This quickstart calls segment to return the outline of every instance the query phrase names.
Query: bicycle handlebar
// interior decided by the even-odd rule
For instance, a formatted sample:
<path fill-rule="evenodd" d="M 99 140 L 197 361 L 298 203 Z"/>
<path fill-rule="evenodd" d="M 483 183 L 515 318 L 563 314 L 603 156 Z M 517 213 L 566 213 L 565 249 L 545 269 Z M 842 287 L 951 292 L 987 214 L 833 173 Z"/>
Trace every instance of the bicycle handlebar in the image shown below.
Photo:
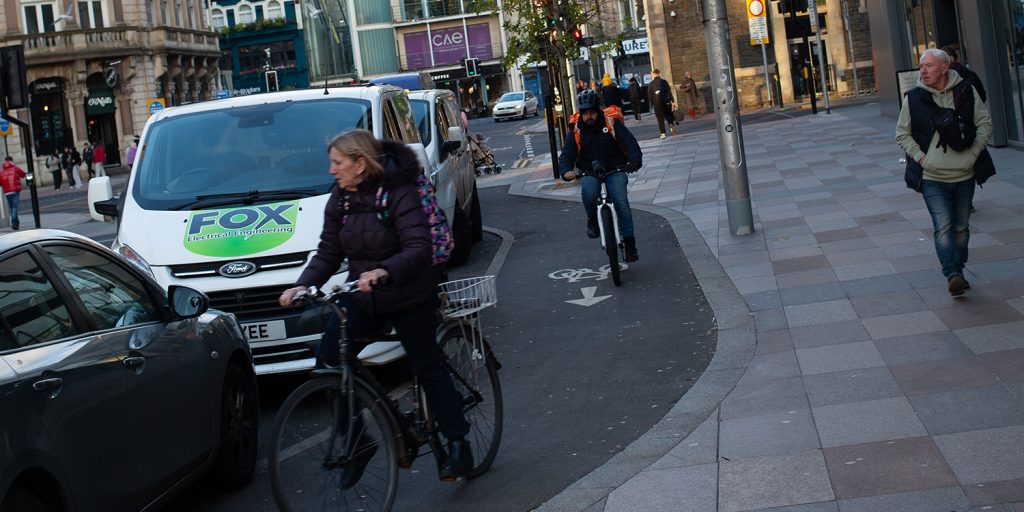
<path fill-rule="evenodd" d="M 336 298 L 342 295 L 358 292 L 356 281 L 349 281 L 340 285 L 336 285 L 332 287 L 330 292 L 326 292 L 314 286 L 309 287 L 308 291 L 300 291 L 293 296 L 291 302 L 294 306 L 302 304 L 309 305 L 329 303 L 333 303 Z"/>
<path fill-rule="evenodd" d="M 578 169 L 580 175 L 582 176 L 587 175 L 601 179 L 616 172 L 625 172 L 629 164 L 625 164 L 620 166 L 609 168 L 605 166 L 599 161 L 594 161 L 592 164 L 592 169 L 588 171 L 582 169 Z"/>

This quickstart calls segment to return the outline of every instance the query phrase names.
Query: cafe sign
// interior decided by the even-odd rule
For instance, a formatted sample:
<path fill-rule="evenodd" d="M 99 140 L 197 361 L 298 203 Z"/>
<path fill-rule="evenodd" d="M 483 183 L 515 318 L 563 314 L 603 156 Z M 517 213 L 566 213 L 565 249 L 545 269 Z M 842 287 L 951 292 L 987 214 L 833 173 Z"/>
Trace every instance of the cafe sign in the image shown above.
<path fill-rule="evenodd" d="M 31 84 L 31 94 L 42 94 L 53 93 L 63 91 L 63 81 L 58 78 L 50 78 L 48 79 L 43 79 L 35 81 Z"/>
<path fill-rule="evenodd" d="M 103 92 L 91 91 L 89 96 L 86 97 L 85 102 L 86 111 L 87 115 L 105 114 L 115 112 L 115 104 L 113 96 L 110 92 Z"/>

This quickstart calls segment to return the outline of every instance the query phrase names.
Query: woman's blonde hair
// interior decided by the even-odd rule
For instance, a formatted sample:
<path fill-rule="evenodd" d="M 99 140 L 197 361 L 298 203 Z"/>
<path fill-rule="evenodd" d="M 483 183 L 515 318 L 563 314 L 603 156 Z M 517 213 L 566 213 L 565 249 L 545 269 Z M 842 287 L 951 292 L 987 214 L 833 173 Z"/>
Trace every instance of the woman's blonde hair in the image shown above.
<path fill-rule="evenodd" d="M 382 152 L 381 142 L 370 132 L 362 129 L 353 129 L 339 134 L 332 138 L 326 147 L 328 152 L 332 149 L 354 160 L 363 157 L 366 162 L 366 169 L 365 180 L 372 182 L 378 181 L 382 177 L 384 170 L 379 158 Z"/>

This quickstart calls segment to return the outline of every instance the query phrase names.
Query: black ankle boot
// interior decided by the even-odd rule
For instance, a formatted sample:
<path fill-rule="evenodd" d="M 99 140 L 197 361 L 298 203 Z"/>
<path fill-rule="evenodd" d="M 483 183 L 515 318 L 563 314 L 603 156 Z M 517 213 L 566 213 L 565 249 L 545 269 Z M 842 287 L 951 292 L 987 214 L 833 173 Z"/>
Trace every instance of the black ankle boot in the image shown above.
<path fill-rule="evenodd" d="M 595 239 L 599 237 L 599 229 L 597 219 L 590 217 L 587 222 L 587 234 L 588 238 Z"/>
<path fill-rule="evenodd" d="M 622 240 L 625 247 L 625 258 L 624 258 L 626 262 L 634 262 L 638 260 L 638 256 L 635 239 L 634 237 L 627 237 Z"/>
<path fill-rule="evenodd" d="M 448 456 L 446 462 L 440 469 L 440 479 L 443 481 L 451 481 L 458 480 L 467 476 L 473 468 L 473 458 L 469 442 L 464 440 L 455 440 L 448 443 Z"/>

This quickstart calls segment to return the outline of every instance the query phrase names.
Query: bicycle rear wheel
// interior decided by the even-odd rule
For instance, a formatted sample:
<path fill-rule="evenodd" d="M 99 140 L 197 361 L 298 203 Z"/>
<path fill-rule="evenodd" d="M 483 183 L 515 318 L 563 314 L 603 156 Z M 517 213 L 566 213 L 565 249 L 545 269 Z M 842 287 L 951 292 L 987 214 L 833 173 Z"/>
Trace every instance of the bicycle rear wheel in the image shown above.
<path fill-rule="evenodd" d="M 286 400 L 275 419 L 269 454 L 269 469 L 274 498 L 280 510 L 287 512 L 360 510 L 365 511 L 390 511 L 397 491 L 398 467 L 398 450 L 396 437 L 384 400 L 357 381 L 352 395 L 341 393 L 341 376 L 315 378 L 296 389 Z M 348 396 L 354 399 L 350 410 Z"/>
<path fill-rule="evenodd" d="M 618 259 L 619 254 L 617 238 L 611 208 L 606 206 L 601 208 L 600 212 L 602 220 L 602 235 L 604 243 L 604 247 L 609 260 L 609 268 L 615 286 L 621 285 L 620 269 Z"/>
<path fill-rule="evenodd" d="M 495 459 L 501 441 L 503 426 L 503 405 L 500 382 L 498 376 L 498 364 L 489 346 L 476 329 L 466 322 L 453 323 L 442 332 L 440 344 L 449 365 L 455 374 L 453 380 L 456 388 L 462 396 L 463 410 L 471 426 L 466 439 L 470 441 L 475 465 L 466 478 L 474 478 L 486 472 Z M 475 347 L 484 347 L 482 353 Z"/>

